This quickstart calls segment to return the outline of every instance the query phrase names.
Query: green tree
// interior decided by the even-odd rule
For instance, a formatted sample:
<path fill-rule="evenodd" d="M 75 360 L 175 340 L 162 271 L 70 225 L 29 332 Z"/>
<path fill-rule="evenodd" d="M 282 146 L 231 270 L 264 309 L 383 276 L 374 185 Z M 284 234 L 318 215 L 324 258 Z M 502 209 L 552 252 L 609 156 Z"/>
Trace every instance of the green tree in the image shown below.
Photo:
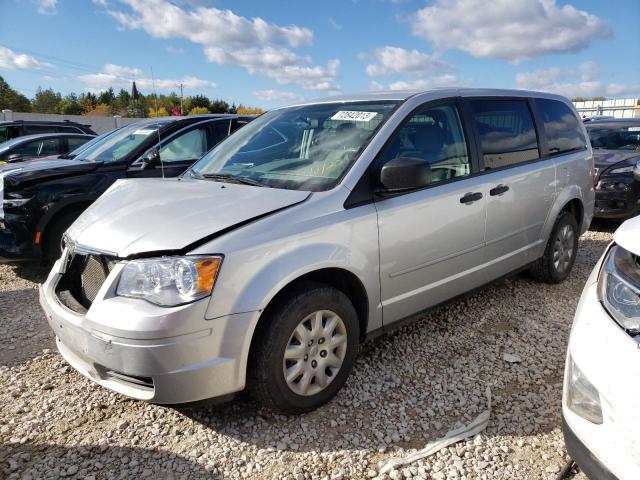
<path fill-rule="evenodd" d="M 115 96 L 113 88 L 112 89 L 111 87 L 107 90 L 102 91 L 98 97 L 98 103 L 108 105 L 112 105 L 114 102 L 116 97 Z"/>
<path fill-rule="evenodd" d="M 37 88 L 36 94 L 32 102 L 32 111 L 39 113 L 58 113 L 60 108 L 60 104 L 62 100 L 61 94 L 50 88 L 45 90 L 39 87 Z"/>
<path fill-rule="evenodd" d="M 0 109 L 8 109 L 19 112 L 31 112 L 31 103 L 29 99 L 12 88 L 9 85 L 1 75 L 0 78 Z"/>
<path fill-rule="evenodd" d="M 211 102 L 209 98 L 203 95 L 197 95 L 189 98 L 191 102 L 190 105 L 191 108 L 197 107 L 201 107 L 209 109 L 211 104 Z"/>
<path fill-rule="evenodd" d="M 229 113 L 230 109 L 229 105 L 226 101 L 219 99 L 217 99 L 210 103 L 209 110 L 212 113 Z"/>
<path fill-rule="evenodd" d="M 61 100 L 60 105 L 60 113 L 70 115 L 78 115 L 83 114 L 84 108 L 80 101 L 78 97 L 75 93 L 70 93 Z"/>

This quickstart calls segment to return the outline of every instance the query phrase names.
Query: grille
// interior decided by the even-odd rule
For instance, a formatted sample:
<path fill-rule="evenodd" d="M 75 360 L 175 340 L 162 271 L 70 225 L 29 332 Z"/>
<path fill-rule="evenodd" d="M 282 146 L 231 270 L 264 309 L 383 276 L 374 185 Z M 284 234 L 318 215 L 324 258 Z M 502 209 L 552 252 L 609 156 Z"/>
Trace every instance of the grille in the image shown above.
<path fill-rule="evenodd" d="M 95 299 L 99 290 L 103 284 L 111 269 L 111 265 L 102 256 L 86 255 L 84 261 L 80 274 L 81 290 L 82 294 L 89 302 L 93 302 Z"/>
<path fill-rule="evenodd" d="M 84 314 L 91 305 L 118 259 L 103 255 L 84 254 L 76 253 L 72 258 L 66 271 L 60 280 L 56 288 L 57 297 L 65 306 L 78 313 Z"/>

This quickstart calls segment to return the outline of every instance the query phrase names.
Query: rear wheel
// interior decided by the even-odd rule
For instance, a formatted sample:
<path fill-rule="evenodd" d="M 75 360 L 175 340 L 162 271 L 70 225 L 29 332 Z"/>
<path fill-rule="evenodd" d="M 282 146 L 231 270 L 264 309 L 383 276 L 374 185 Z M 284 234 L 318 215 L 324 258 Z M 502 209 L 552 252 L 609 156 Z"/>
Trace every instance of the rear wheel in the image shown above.
<path fill-rule="evenodd" d="M 357 314 L 351 302 L 342 292 L 324 285 L 312 284 L 307 288 L 298 290 L 272 310 L 262 321 L 266 327 L 256 340 L 249 373 L 249 388 L 256 399 L 264 405 L 287 414 L 298 414 L 312 410 L 329 401 L 344 384 L 352 368 L 359 347 L 359 326 Z"/>
<path fill-rule="evenodd" d="M 531 267 L 529 271 L 533 278 L 540 281 L 553 284 L 562 282 L 567 278 L 571 271 L 575 261 L 578 245 L 578 226 L 575 217 L 569 212 L 563 211 L 556 221 L 544 253 L 543 257 L 539 258 Z"/>
<path fill-rule="evenodd" d="M 65 232 L 73 223 L 81 213 L 81 211 L 72 211 L 63 214 L 53 220 L 53 221 L 47 228 L 44 235 L 44 242 L 43 249 L 44 259 L 48 264 L 52 264 L 62 255 L 62 237 Z"/>

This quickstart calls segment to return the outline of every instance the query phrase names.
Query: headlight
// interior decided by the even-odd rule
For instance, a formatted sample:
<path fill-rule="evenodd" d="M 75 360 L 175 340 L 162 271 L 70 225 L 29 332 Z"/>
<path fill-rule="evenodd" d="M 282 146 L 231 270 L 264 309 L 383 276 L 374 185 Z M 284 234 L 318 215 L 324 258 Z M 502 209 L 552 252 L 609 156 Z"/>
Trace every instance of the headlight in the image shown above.
<path fill-rule="evenodd" d="M 222 256 L 186 256 L 184 257 L 167 257 L 136 260 L 128 262 L 122 271 L 116 291 L 117 295 L 144 299 L 152 303 L 162 306 L 174 306 L 192 302 L 207 296 L 211 294 L 222 262 Z"/>
<path fill-rule="evenodd" d="M 599 392 L 591 383 L 576 365 L 570 355 L 569 357 L 566 384 L 566 396 L 565 401 L 568 408 L 581 417 L 595 424 L 601 424 L 603 420 Z"/>
<path fill-rule="evenodd" d="M 640 333 L 640 263 L 637 256 L 617 245 L 610 249 L 604 261 L 604 266 L 600 274 L 598 285 L 598 292 L 599 298 L 606 310 L 620 326 L 632 334 Z"/>

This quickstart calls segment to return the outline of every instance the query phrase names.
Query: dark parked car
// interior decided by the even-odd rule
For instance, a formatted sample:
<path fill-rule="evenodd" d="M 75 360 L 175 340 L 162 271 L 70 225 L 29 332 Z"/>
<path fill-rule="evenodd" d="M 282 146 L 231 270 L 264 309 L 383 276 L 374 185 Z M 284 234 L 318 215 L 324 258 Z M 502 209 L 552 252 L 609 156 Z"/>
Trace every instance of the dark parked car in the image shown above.
<path fill-rule="evenodd" d="M 31 159 L 41 157 L 56 156 L 65 154 L 80 147 L 97 136 L 94 135 L 70 133 L 50 133 L 44 134 L 27 135 L 10 140 L 0 144 L 0 164 L 20 162 Z"/>
<path fill-rule="evenodd" d="M 15 121 L 0 121 L 0 143 L 15 138 L 27 135 L 49 133 L 76 133 L 96 135 L 89 125 L 80 124 L 75 122 L 67 121 L 31 121 L 17 120 Z"/>
<path fill-rule="evenodd" d="M 42 258 L 49 263 L 59 257 L 62 235 L 81 213 L 118 179 L 168 176 L 178 176 L 216 144 L 253 118 L 234 115 L 201 115 L 197 116 L 146 119 L 122 128 L 81 151 L 72 159 L 37 160 L 0 166 L 0 261 L 15 261 Z"/>
<path fill-rule="evenodd" d="M 640 211 L 640 118 L 634 119 L 610 119 L 590 122 L 586 125 L 593 149 L 597 176 L 595 213 L 595 217 L 600 217 L 624 219 L 637 215 Z"/>

